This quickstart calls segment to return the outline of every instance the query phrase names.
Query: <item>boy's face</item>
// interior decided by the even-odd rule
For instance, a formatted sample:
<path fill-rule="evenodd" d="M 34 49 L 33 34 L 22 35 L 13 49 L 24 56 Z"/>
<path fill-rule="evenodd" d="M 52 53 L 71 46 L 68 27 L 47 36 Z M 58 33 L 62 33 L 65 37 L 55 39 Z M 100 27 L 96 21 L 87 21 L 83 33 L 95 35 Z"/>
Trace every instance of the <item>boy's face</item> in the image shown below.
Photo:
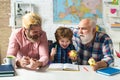
<path fill-rule="evenodd" d="M 59 41 L 60 46 L 65 49 L 68 47 L 71 42 L 68 38 L 61 38 Z"/>

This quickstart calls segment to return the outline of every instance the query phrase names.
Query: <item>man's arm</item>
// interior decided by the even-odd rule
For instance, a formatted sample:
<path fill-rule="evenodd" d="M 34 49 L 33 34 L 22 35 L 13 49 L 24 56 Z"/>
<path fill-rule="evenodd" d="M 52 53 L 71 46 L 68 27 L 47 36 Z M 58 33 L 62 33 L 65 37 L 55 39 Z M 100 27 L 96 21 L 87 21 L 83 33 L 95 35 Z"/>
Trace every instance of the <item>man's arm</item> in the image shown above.
<path fill-rule="evenodd" d="M 16 34 L 14 30 L 11 34 L 10 39 L 9 37 L 9 42 L 7 52 L 7 56 L 11 55 L 16 56 L 19 48 L 19 45 L 16 39 Z"/>
<path fill-rule="evenodd" d="M 101 59 L 107 63 L 107 66 L 109 66 L 113 64 L 114 63 L 114 59 L 113 54 L 114 56 L 113 49 L 113 45 L 112 41 L 108 36 L 107 39 L 106 37 L 102 48 L 103 52 L 102 50 L 104 57 L 105 58 Z"/>
<path fill-rule="evenodd" d="M 96 70 L 100 68 L 103 68 L 113 65 L 114 61 L 113 52 L 113 45 L 112 40 L 108 37 L 106 38 L 105 39 L 104 43 L 102 47 L 102 51 L 104 56 L 102 60 L 101 58 L 101 61 L 96 62 L 96 65 L 94 66 L 93 67 L 94 70 Z"/>
<path fill-rule="evenodd" d="M 48 43 L 46 33 L 44 32 L 41 37 L 41 41 L 39 47 L 39 53 L 40 57 L 39 62 L 43 63 L 42 64 L 41 66 L 43 66 L 47 65 L 49 60 L 48 51 Z"/>

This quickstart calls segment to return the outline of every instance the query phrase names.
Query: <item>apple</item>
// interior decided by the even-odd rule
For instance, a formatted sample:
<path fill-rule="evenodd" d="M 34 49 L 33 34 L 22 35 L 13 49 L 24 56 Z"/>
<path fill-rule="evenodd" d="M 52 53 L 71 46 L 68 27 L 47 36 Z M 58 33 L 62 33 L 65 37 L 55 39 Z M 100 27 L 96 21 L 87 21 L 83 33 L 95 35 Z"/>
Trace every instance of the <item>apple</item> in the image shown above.
<path fill-rule="evenodd" d="M 68 52 L 68 55 L 71 57 L 77 57 L 77 52 L 74 50 L 72 50 Z"/>
<path fill-rule="evenodd" d="M 116 51 L 115 51 L 118 58 L 120 58 L 120 53 Z"/>
<path fill-rule="evenodd" d="M 89 62 L 90 66 L 94 66 L 96 64 L 96 60 L 95 62 L 94 58 L 90 58 L 88 61 L 88 64 Z"/>

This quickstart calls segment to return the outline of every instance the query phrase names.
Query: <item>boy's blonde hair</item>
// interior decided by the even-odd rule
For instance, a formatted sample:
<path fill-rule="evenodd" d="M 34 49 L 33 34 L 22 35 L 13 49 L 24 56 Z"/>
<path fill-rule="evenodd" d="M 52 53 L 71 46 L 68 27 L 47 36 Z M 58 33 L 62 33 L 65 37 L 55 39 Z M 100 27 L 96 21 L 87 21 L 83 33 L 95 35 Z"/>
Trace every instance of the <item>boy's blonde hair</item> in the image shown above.
<path fill-rule="evenodd" d="M 42 22 L 42 20 L 40 16 L 34 13 L 29 13 L 25 14 L 22 18 L 22 26 L 26 29 L 28 29 L 31 28 L 29 27 L 33 25 L 37 25 L 41 26 Z"/>
<path fill-rule="evenodd" d="M 67 38 L 72 42 L 73 33 L 71 29 L 66 27 L 60 26 L 56 31 L 55 33 L 55 37 L 57 42 L 62 38 Z"/>

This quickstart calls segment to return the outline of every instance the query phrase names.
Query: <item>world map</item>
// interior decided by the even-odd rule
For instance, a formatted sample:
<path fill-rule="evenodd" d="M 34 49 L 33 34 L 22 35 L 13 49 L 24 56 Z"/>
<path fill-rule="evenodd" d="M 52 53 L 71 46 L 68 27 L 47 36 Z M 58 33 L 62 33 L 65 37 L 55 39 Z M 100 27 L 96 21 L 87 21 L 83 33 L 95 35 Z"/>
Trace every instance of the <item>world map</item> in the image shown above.
<path fill-rule="evenodd" d="M 81 19 L 86 18 L 94 18 L 92 19 L 102 18 L 102 0 L 53 0 L 53 22 L 56 23 L 71 24 L 77 24 L 79 23 Z"/>

